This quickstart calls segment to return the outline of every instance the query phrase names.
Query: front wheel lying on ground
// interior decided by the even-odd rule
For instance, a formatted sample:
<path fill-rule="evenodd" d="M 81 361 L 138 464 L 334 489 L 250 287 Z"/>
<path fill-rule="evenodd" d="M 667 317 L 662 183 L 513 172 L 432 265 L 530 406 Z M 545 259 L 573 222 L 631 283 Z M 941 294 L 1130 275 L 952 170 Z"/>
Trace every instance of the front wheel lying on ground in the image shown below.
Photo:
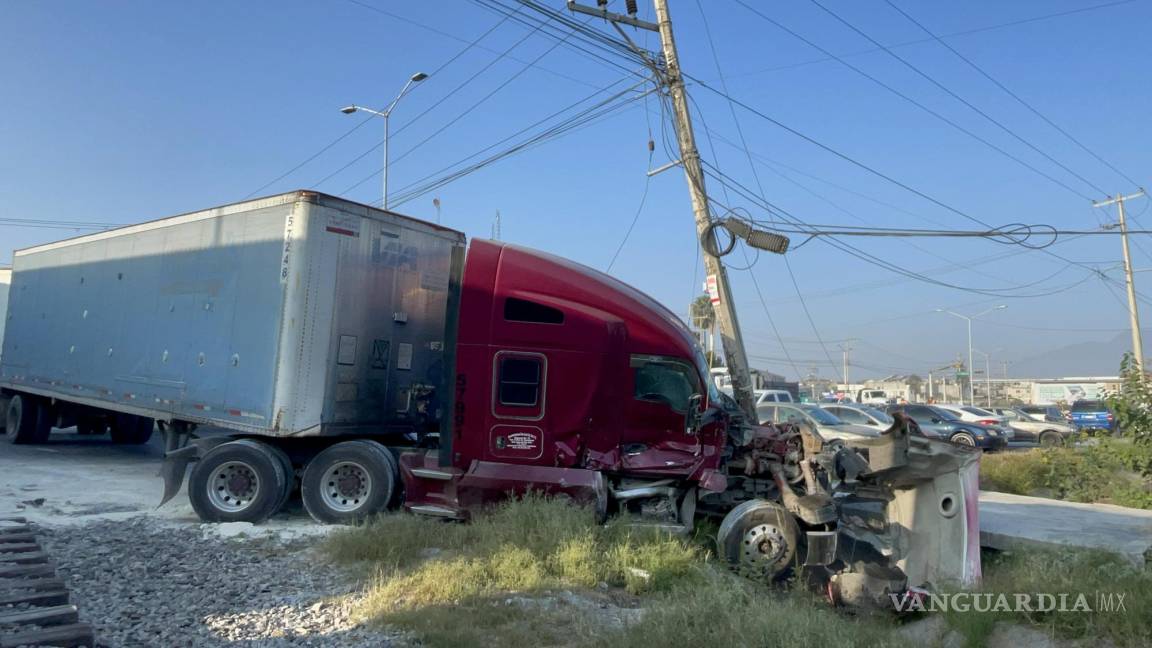
<path fill-rule="evenodd" d="M 265 520 L 276 512 L 282 504 L 288 478 L 282 462 L 273 449 L 265 444 L 247 438 L 222 444 L 209 450 L 193 467 L 188 485 L 189 499 L 198 516 L 203 520 L 211 522 L 243 521 L 257 523 Z"/>
<path fill-rule="evenodd" d="M 731 567 L 744 576 L 763 581 L 777 581 L 787 577 L 798 560 L 799 528 L 793 516 L 778 504 L 764 500 L 750 500 L 734 508 L 724 517 L 717 535 L 718 551 Z"/>
<path fill-rule="evenodd" d="M 324 450 L 308 463 L 301 480 L 301 496 L 304 506 L 312 517 L 319 522 L 331 524 L 349 524 L 384 510 L 392 500 L 396 490 L 398 467 L 395 459 L 385 447 L 373 441 L 356 440 L 336 444 Z"/>

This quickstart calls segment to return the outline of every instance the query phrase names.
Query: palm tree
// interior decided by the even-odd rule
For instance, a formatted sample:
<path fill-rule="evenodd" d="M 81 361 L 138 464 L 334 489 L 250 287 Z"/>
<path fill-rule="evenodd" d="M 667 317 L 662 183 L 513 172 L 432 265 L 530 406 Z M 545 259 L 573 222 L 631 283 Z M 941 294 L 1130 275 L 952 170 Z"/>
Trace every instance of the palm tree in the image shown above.
<path fill-rule="evenodd" d="M 690 315 L 693 325 L 698 331 L 703 332 L 707 331 L 714 335 L 714 328 L 716 321 L 715 315 L 710 296 L 706 294 L 703 294 L 694 299 L 690 305 Z M 710 367 L 718 366 L 714 355 L 714 351 L 710 349 L 706 353 Z"/>

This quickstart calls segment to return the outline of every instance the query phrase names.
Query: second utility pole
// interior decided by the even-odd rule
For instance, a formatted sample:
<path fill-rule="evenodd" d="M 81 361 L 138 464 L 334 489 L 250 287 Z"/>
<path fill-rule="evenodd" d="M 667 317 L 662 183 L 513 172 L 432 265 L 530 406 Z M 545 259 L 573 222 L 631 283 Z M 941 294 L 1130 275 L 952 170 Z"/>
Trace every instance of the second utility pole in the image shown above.
<path fill-rule="evenodd" d="M 1115 203 L 1118 208 L 1119 225 L 1121 232 L 1123 263 L 1125 273 L 1134 360 L 1139 370 L 1143 376 L 1144 357 L 1142 349 L 1142 339 L 1132 266 L 1129 253 L 1128 232 L 1125 216 L 1124 205 L 1125 201 L 1146 195 L 1141 188 L 1138 192 L 1127 195 L 1119 195 L 1114 198 L 1093 203 L 1093 207 L 1103 207 Z"/>

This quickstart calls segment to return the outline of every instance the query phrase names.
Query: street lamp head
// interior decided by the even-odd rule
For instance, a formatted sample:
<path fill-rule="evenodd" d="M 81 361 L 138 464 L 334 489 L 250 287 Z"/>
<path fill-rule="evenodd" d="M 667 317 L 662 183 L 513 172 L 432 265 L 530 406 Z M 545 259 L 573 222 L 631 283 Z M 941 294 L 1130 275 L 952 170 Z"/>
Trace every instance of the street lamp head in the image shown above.
<path fill-rule="evenodd" d="M 429 75 L 423 72 L 417 72 L 410 77 L 410 81 L 414 83 L 422 81 L 426 79 Z"/>
<path fill-rule="evenodd" d="M 998 305 L 993 309 L 995 310 L 1007 309 L 1007 305 L 1002 305 L 1004 304 L 1000 305 Z"/>
<path fill-rule="evenodd" d="M 344 114 L 351 114 L 357 111 L 358 107 L 354 105 L 343 107 L 340 111 Z"/>

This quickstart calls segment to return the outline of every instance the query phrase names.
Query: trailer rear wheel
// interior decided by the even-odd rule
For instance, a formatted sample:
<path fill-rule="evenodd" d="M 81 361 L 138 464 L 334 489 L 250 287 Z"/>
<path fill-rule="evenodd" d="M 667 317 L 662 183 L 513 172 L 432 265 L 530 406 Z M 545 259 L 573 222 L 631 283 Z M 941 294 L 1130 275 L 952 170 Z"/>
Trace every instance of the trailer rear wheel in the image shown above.
<path fill-rule="evenodd" d="M 24 444 L 43 443 L 47 440 L 51 430 L 51 409 L 37 398 L 21 394 L 17 394 L 10 400 L 6 415 L 5 437 L 12 444 Z"/>
<path fill-rule="evenodd" d="M 282 510 L 295 489 L 295 476 L 294 467 L 291 460 L 288 455 L 283 449 L 270 445 L 266 445 L 281 464 L 285 474 L 284 487 L 279 501 L 276 507 L 276 511 Z"/>
<path fill-rule="evenodd" d="M 797 523 L 789 512 L 777 504 L 764 500 L 750 500 L 732 509 L 723 520 L 717 536 L 719 551 L 732 568 L 743 575 L 759 580 L 776 581 L 788 577 L 797 560 L 800 535 Z"/>
<path fill-rule="evenodd" d="M 223 522 L 242 521 L 257 523 L 262 522 L 275 513 L 281 505 L 287 477 L 282 464 L 270 446 L 250 439 L 243 439 L 218 445 L 206 453 L 194 466 L 189 480 L 188 491 L 191 505 L 201 519 L 210 522 Z"/>
<path fill-rule="evenodd" d="M 331 524 L 349 524 L 386 509 L 395 495 L 398 472 L 395 460 L 384 446 L 373 441 L 355 440 L 336 444 L 324 450 L 308 463 L 301 480 L 301 493 L 303 502 L 310 515 L 319 522 Z"/>
<path fill-rule="evenodd" d="M 154 419 L 128 414 L 117 414 L 110 427 L 111 442 L 118 444 L 124 444 L 139 445 L 147 442 L 151 437 L 154 427 Z"/>

